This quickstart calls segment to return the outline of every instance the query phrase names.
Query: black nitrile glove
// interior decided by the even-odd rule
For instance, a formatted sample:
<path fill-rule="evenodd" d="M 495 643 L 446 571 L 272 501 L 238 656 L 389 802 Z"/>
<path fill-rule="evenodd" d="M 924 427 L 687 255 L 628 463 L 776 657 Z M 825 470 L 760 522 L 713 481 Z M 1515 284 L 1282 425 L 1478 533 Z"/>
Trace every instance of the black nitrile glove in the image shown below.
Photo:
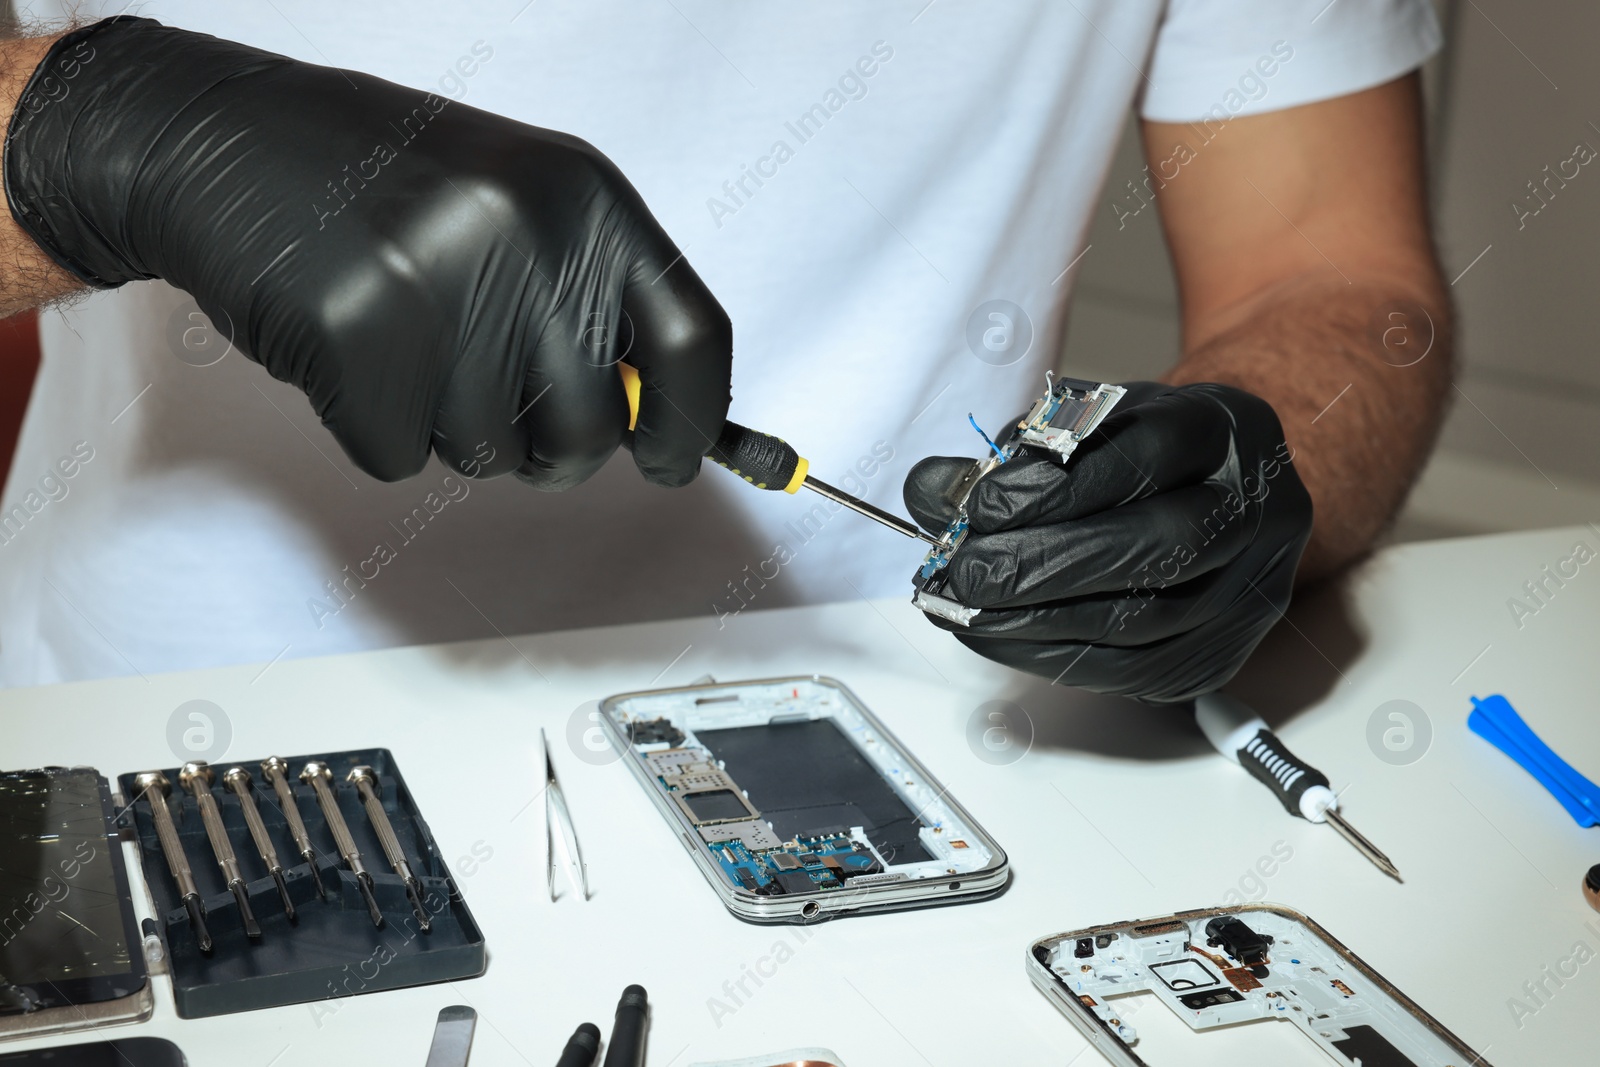
<path fill-rule="evenodd" d="M 968 503 L 970 534 L 952 559 L 945 596 L 982 610 L 967 628 L 928 616 L 975 651 L 998 662 L 1066 685 L 1160 703 L 1187 701 L 1229 681 L 1289 603 L 1295 571 L 1312 529 L 1312 502 L 1294 469 L 1278 418 L 1265 400 L 1217 383 L 1175 387 L 1133 382 L 1117 409 L 1076 451 L 1067 466 L 1029 449 L 980 480 Z M 937 457 L 922 460 L 908 475 L 904 492 L 907 508 L 925 528 L 938 534 L 955 515 L 950 494 L 974 461 Z"/>
<path fill-rule="evenodd" d="M 67 35 L 36 70 L 10 124 L 3 174 L 14 217 L 57 262 L 94 287 L 158 277 L 191 293 L 219 330 L 275 377 L 300 387 L 355 464 L 379 479 L 394 480 L 420 472 L 432 448 L 446 464 L 474 475 L 515 473 L 539 489 L 569 488 L 597 470 L 623 440 L 629 415 L 616 363 L 625 356 L 644 381 L 633 455 L 647 479 L 671 487 L 689 482 L 724 421 L 729 399 L 731 328 L 726 316 L 618 170 L 590 144 L 358 73 L 321 67 L 139 18 L 118 16 Z"/>

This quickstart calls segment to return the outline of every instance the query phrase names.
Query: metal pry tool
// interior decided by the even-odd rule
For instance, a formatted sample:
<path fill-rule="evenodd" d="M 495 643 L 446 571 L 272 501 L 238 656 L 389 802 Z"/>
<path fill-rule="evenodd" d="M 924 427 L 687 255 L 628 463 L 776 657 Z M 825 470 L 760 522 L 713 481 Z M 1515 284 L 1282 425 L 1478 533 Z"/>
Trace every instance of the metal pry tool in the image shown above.
<path fill-rule="evenodd" d="M 137 774 L 133 784 L 144 794 L 148 795 L 158 840 L 195 934 L 197 944 L 201 952 L 208 954 L 212 951 L 213 943 L 205 922 L 205 910 L 168 806 L 170 791 L 170 781 L 161 770 Z"/>
<path fill-rule="evenodd" d="M 383 806 L 381 798 L 381 784 L 372 766 L 362 765 L 352 769 L 347 776 L 347 782 L 355 786 L 360 795 L 369 820 L 392 868 L 402 880 L 421 932 L 431 932 L 431 921 L 422 901 L 422 887 L 420 881 L 413 872 Z"/>
<path fill-rule="evenodd" d="M 264 777 L 272 786 L 281 810 L 301 858 L 308 864 L 315 889 L 320 899 L 327 900 L 327 892 L 319 872 L 315 850 L 298 808 L 296 799 L 288 776 L 292 772 L 289 764 L 280 757 L 272 756 L 262 761 L 260 766 Z"/>
<path fill-rule="evenodd" d="M 309 761 L 301 771 L 300 779 L 312 787 L 336 845 L 338 851 L 356 879 L 358 888 L 369 910 L 369 915 L 375 927 L 382 928 L 385 921 L 374 896 L 372 875 L 365 867 L 360 853 L 338 806 L 338 802 L 329 784 L 333 778 L 331 766 L 321 761 Z"/>
<path fill-rule="evenodd" d="M 939 540 L 908 521 L 809 475 L 809 462 L 784 440 L 727 420 L 706 456 L 760 490 L 780 490 L 792 495 L 803 487 L 908 537 L 938 546 Z M 628 429 L 635 429 L 639 407 L 641 384 L 637 370 L 628 364 L 618 363 L 631 411 Z"/>
<path fill-rule="evenodd" d="M 290 922 L 297 921 L 297 913 L 287 888 L 284 869 L 255 802 L 250 773 L 241 766 L 232 766 L 223 775 L 224 786 L 236 796 L 247 827 L 258 852 L 276 886 L 283 909 Z"/>
<path fill-rule="evenodd" d="M 581 899 L 586 901 L 590 899 L 587 871 L 567 804 L 556 774 L 546 733 L 541 727 L 540 734 L 545 781 L 547 845 L 547 882 L 551 902 L 556 900 L 555 882 L 557 841 L 559 841 L 569 881 L 574 891 L 581 894 Z"/>
<path fill-rule="evenodd" d="M 1198 697 L 1195 702 L 1196 720 L 1209 741 L 1220 753 L 1239 764 L 1270 789 L 1288 811 L 1314 823 L 1327 823 L 1379 869 L 1397 881 L 1402 881 L 1399 871 L 1389 858 L 1347 822 L 1339 810 L 1339 800 L 1324 774 L 1295 757 L 1271 731 L 1256 713 L 1242 702 L 1221 692 Z"/>
<path fill-rule="evenodd" d="M 478 1013 L 472 1008 L 464 1005 L 453 1005 L 441 1009 L 437 1017 L 436 1028 L 425 1067 L 467 1067 L 469 1060 Z"/>
<path fill-rule="evenodd" d="M 240 913 L 241 922 L 247 936 L 252 940 L 261 938 L 262 932 L 251 907 L 245 882 L 215 799 L 209 790 L 215 774 L 205 761 L 191 761 L 184 764 L 180 771 L 180 784 L 194 796 L 216 860 Z"/>

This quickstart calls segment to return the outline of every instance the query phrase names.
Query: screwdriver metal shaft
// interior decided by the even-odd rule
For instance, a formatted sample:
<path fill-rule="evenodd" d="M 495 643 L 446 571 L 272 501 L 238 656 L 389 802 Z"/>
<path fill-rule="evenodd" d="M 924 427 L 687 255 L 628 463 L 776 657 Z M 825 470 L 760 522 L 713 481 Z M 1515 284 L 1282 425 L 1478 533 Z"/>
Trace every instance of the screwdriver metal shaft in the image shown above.
<path fill-rule="evenodd" d="M 372 875 L 365 867 L 363 860 L 340 810 L 329 783 L 332 779 L 332 769 L 323 761 L 309 761 L 303 769 L 299 778 L 312 787 L 339 852 L 356 879 L 358 888 L 369 910 L 369 915 L 375 926 L 382 928 L 385 921 L 374 896 Z"/>
<path fill-rule="evenodd" d="M 370 766 L 362 765 L 351 769 L 346 780 L 355 786 L 362 799 L 366 812 L 390 865 L 403 882 L 421 931 L 425 933 L 431 931 L 431 921 L 422 901 L 422 885 L 412 870 L 381 801 L 381 784 L 376 774 Z"/>
<path fill-rule="evenodd" d="M 327 892 L 319 872 L 316 853 L 298 807 L 289 776 L 292 772 L 289 763 L 279 757 L 274 756 L 263 760 L 260 766 L 264 777 L 272 786 L 281 810 L 301 858 L 308 864 L 315 889 L 320 899 L 327 900 Z"/>
<path fill-rule="evenodd" d="M 209 790 L 215 774 L 205 761 L 192 761 L 184 764 L 180 771 L 180 784 L 194 796 L 216 859 L 228 888 L 234 897 L 246 935 L 252 939 L 260 939 L 262 933 L 251 907 L 245 882 L 215 799 Z"/>
<path fill-rule="evenodd" d="M 205 910 L 168 806 L 170 782 L 161 771 L 139 773 L 134 780 L 135 787 L 148 797 L 159 843 L 185 908 L 200 951 L 208 955 L 212 950 L 213 943 L 205 921 Z"/>
<path fill-rule="evenodd" d="M 1327 822 L 1348 842 L 1388 875 L 1398 881 L 1403 881 L 1398 869 L 1388 857 L 1374 846 L 1366 837 L 1352 827 L 1336 808 L 1328 808 L 1323 813 Z"/>
<path fill-rule="evenodd" d="M 807 474 L 803 482 L 805 487 L 832 501 L 850 509 L 908 537 L 921 540 L 931 545 L 939 546 L 940 540 L 913 524 Z"/>
<path fill-rule="evenodd" d="M 296 921 L 297 914 L 287 888 L 284 869 L 256 805 L 253 793 L 251 776 L 243 767 L 235 766 L 225 772 L 223 778 L 225 785 L 238 799 L 239 806 L 255 846 L 276 886 L 286 916 L 292 922 Z"/>
<path fill-rule="evenodd" d="M 1211 693 L 1195 699 L 1196 720 L 1209 741 L 1219 751 L 1266 785 L 1290 813 L 1315 823 L 1326 822 L 1375 866 L 1397 881 L 1402 881 L 1398 867 L 1363 835 L 1354 829 L 1339 811 L 1339 799 L 1324 774 L 1295 756 L 1268 728 L 1263 720 L 1241 701 L 1222 693 Z"/>

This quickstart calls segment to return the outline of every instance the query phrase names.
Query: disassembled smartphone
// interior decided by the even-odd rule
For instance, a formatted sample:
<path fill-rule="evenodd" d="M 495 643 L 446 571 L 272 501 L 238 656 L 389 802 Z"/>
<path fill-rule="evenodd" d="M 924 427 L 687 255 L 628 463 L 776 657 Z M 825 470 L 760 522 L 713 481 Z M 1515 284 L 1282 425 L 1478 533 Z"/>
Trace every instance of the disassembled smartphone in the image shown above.
<path fill-rule="evenodd" d="M 844 915 L 987 899 L 1005 888 L 1009 861 L 996 843 L 845 686 L 829 678 L 807 676 L 621 694 L 602 702 L 602 718 L 614 744 L 688 849 L 701 872 L 736 917 L 758 923 L 806 922 Z"/>
<path fill-rule="evenodd" d="M 91 768 L 49 768 L 0 773 L 0 1038 L 62 1032 L 145 1019 L 152 1013 L 154 1000 L 147 974 L 141 937 L 107 781 Z"/>
<path fill-rule="evenodd" d="M 1285 1020 L 1311 1040 L 1333 1063 L 1351 1067 L 1488 1067 L 1491 1065 L 1309 918 L 1295 911 L 1266 903 L 1235 908 L 1214 907 L 1138 922 L 1113 923 L 1043 938 L 1032 944 L 1027 965 L 1032 982 L 1063 1011 L 1084 1037 L 1116 1067 L 1150 1067 L 1133 1049 L 1138 1035 L 1122 1016 L 1131 995 L 1152 994 L 1195 1031 L 1202 1032 L 1260 1020 Z"/>
<path fill-rule="evenodd" d="M 925 558 L 915 578 L 916 591 L 913 602 L 919 609 L 966 627 L 981 609 L 968 607 L 945 595 L 949 563 L 966 538 L 968 527 L 966 504 L 977 483 L 994 469 L 1010 460 L 1026 447 L 1057 458 L 1064 465 L 1081 441 L 1096 430 L 1126 393 L 1123 387 L 1068 378 L 1054 379 L 1046 373 L 1047 391 L 999 444 L 989 441 L 990 454 L 973 468 L 956 489 L 957 515 Z"/>

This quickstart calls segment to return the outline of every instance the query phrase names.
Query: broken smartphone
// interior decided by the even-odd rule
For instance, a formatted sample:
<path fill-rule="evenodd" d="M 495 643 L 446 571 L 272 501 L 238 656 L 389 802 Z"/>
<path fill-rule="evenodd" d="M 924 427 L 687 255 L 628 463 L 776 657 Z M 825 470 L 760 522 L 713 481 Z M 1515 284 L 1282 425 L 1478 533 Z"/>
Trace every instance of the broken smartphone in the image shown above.
<path fill-rule="evenodd" d="M 997 844 L 846 687 L 828 678 L 807 676 L 621 694 L 603 701 L 601 717 L 610 739 L 685 845 L 700 871 L 735 917 L 758 923 L 803 923 L 843 915 L 976 901 L 996 895 L 1006 886 L 1009 862 Z"/>
<path fill-rule="evenodd" d="M 1322 1053 L 1324 1062 L 1351 1067 L 1489 1067 L 1489 1063 L 1305 915 L 1276 905 L 1258 904 L 1234 908 L 1215 907 L 1137 922 L 1118 922 L 1041 938 L 1031 946 L 1027 966 L 1031 979 L 1103 1056 L 1118 1067 L 1163 1067 L 1167 1060 L 1148 1062 L 1136 1051 L 1140 1036 L 1130 1020 L 1146 1004 L 1158 1000 L 1194 1032 L 1232 1030 L 1240 1024 L 1273 1021 L 1288 1023 Z"/>
<path fill-rule="evenodd" d="M 115 828 L 108 783 L 92 768 L 48 768 L 0 773 L 0 1038 L 67 1031 L 149 1018 L 153 1001 L 121 843 Z"/>

